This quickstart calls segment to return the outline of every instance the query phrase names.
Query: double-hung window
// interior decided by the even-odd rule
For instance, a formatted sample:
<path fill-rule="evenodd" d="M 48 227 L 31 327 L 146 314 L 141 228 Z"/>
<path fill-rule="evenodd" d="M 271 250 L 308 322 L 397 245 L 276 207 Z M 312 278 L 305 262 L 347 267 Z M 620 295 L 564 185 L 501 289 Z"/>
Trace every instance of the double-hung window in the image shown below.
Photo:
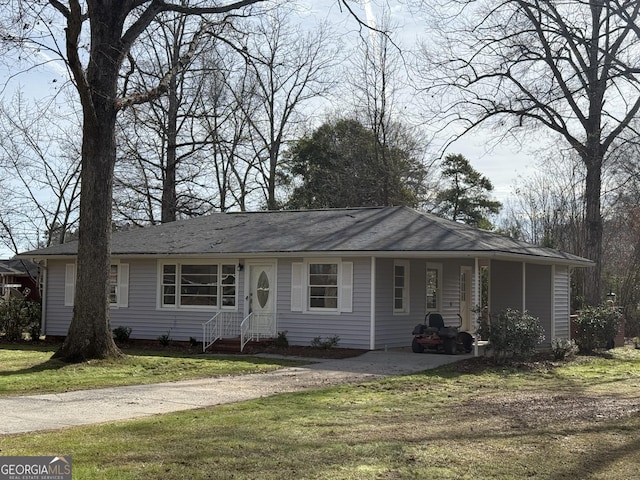
<path fill-rule="evenodd" d="M 438 312 L 441 308 L 441 271 L 442 269 L 440 265 L 436 264 L 427 264 L 426 275 L 426 308 L 428 312 Z"/>
<path fill-rule="evenodd" d="M 394 263 L 393 288 L 393 310 L 394 314 L 402 314 L 409 313 L 409 262 L 407 261 L 396 260 Z"/>
<path fill-rule="evenodd" d="M 237 302 L 237 277 L 235 264 L 201 263 L 163 263 L 161 269 L 160 289 L 161 307 L 166 308 L 186 307 L 220 308 L 235 309 Z"/>
<path fill-rule="evenodd" d="M 308 297 L 310 309 L 338 309 L 338 263 L 309 263 Z"/>
<path fill-rule="evenodd" d="M 352 312 L 353 272 L 353 263 L 339 260 L 309 260 L 305 262 L 294 262 L 292 266 L 291 311 L 312 312 Z"/>
<path fill-rule="evenodd" d="M 110 265 L 108 283 L 109 281 L 109 288 L 108 293 L 109 303 L 112 308 L 117 307 L 128 307 L 129 277 L 129 264 L 121 263 L 117 262 Z M 73 306 L 76 286 L 76 263 L 65 264 L 65 293 L 64 302 L 65 306 Z"/>

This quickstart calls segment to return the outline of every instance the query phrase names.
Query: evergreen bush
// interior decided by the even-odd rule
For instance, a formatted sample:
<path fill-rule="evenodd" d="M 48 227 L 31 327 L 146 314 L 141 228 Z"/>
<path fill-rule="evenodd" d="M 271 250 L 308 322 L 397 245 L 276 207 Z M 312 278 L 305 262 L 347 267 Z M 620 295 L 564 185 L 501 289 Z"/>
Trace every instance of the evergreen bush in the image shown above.
<path fill-rule="evenodd" d="M 3 333 L 5 340 L 12 341 L 22 340 L 23 333 L 29 333 L 32 335 L 37 331 L 39 336 L 41 317 L 41 307 L 39 303 L 27 300 L 26 296 L 11 296 L 5 300 L 0 300 L 0 333 Z"/>
<path fill-rule="evenodd" d="M 587 306 L 580 311 L 575 321 L 576 329 L 575 341 L 581 353 L 586 354 L 592 354 L 598 349 L 605 348 L 612 343 L 617 333 L 622 318 L 620 313 L 617 309 L 610 306 L 601 305 L 599 306 Z"/>
<path fill-rule="evenodd" d="M 478 331 L 479 335 L 489 341 L 487 348 L 493 351 L 493 356 L 496 363 L 502 363 L 509 357 L 530 358 L 535 352 L 537 347 L 544 339 L 543 329 L 538 318 L 532 316 L 526 311 L 522 312 L 518 310 L 509 308 L 495 317 L 492 317 L 490 322 L 481 325 Z"/>

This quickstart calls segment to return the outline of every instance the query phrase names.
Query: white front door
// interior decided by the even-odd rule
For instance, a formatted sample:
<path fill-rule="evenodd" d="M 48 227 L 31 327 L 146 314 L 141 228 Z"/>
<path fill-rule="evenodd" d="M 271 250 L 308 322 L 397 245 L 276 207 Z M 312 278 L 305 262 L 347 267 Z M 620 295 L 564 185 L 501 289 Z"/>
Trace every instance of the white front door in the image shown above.
<path fill-rule="evenodd" d="M 460 273 L 459 312 L 462 318 L 462 322 L 461 331 L 472 332 L 472 306 L 471 291 L 472 271 L 472 267 L 468 266 L 461 266 Z"/>
<path fill-rule="evenodd" d="M 252 316 L 251 328 L 253 333 L 266 337 L 275 337 L 276 332 L 275 323 L 275 297 L 276 293 L 275 284 L 275 264 L 256 264 L 249 267 L 250 286 L 248 300 L 248 309 Z"/>

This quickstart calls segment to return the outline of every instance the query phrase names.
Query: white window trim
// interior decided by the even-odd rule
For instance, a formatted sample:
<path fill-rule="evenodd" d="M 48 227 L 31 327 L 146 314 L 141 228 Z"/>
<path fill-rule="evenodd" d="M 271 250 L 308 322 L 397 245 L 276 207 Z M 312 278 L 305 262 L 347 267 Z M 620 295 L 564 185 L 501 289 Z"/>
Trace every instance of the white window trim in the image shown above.
<path fill-rule="evenodd" d="M 340 258 L 310 258 L 302 260 L 304 262 L 292 262 L 291 293 L 291 311 L 306 314 L 338 315 L 344 313 L 349 313 L 353 311 L 353 262 L 349 261 L 345 261 Z M 310 264 L 337 264 L 338 268 L 337 289 L 338 287 L 338 304 L 337 308 L 332 308 L 310 307 L 308 295 L 310 268 Z"/>
<path fill-rule="evenodd" d="M 394 260 L 393 267 L 392 303 L 393 314 L 400 316 L 410 314 L 410 262 L 407 260 Z M 396 287 L 395 282 L 395 272 L 396 266 L 400 266 L 404 267 L 404 276 L 403 299 L 403 309 L 397 309 L 395 305 L 395 291 Z"/>
<path fill-rule="evenodd" d="M 129 264 L 120 262 L 118 259 L 111 262 L 111 266 L 117 266 L 116 300 L 116 302 L 110 304 L 110 308 L 123 308 L 128 307 L 129 287 Z"/>
<path fill-rule="evenodd" d="M 238 303 L 239 299 L 240 278 L 238 270 L 239 259 L 183 259 L 179 260 L 162 260 L 158 262 L 157 277 L 157 296 L 156 309 L 165 311 L 170 310 L 210 311 L 238 311 L 239 307 Z M 218 265 L 218 277 L 217 294 L 218 306 L 184 305 L 180 305 L 180 277 L 182 265 Z M 222 306 L 222 290 L 221 277 L 223 265 L 233 265 L 235 269 L 236 280 L 235 289 L 235 306 Z M 176 265 L 176 304 L 163 305 L 163 273 L 165 265 Z"/>
<path fill-rule="evenodd" d="M 119 260 L 113 260 L 110 265 L 118 265 L 118 277 L 116 287 L 116 294 L 117 302 L 113 303 L 109 303 L 110 308 L 124 308 L 128 307 L 129 293 L 129 264 L 120 262 Z M 64 306 L 74 307 L 75 292 L 77 280 L 77 267 L 76 263 L 67 263 L 65 266 L 65 277 Z"/>

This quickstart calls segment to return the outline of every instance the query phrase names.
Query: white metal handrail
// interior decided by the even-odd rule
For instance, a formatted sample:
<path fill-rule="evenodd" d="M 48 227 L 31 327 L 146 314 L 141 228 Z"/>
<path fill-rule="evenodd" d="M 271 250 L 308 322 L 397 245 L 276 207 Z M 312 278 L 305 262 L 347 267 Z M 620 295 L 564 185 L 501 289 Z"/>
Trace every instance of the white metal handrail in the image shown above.
<path fill-rule="evenodd" d="M 249 341 L 257 341 L 261 339 L 274 338 L 276 333 L 275 330 L 275 315 L 272 313 L 256 313 L 252 312 L 248 316 L 244 318 L 240 325 L 240 336 L 241 340 L 240 347 L 241 353 Z"/>
<path fill-rule="evenodd" d="M 221 338 L 226 338 L 237 337 L 239 334 L 239 312 L 219 312 L 203 325 L 203 352 L 214 343 Z"/>
<path fill-rule="evenodd" d="M 242 352 L 246 344 L 250 341 L 252 336 L 250 332 L 251 330 L 251 321 L 253 316 L 253 312 L 246 317 L 241 321 L 240 327 L 240 351 Z"/>

